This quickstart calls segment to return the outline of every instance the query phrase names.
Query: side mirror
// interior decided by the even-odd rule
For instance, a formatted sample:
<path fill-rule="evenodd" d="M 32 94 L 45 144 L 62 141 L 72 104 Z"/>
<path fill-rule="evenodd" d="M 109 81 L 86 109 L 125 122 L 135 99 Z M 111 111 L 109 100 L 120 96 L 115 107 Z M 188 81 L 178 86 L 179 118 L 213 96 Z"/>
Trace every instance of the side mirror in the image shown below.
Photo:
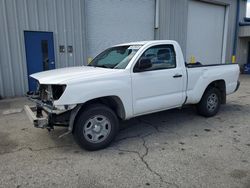
<path fill-rule="evenodd" d="M 152 64 L 150 59 L 147 58 L 143 59 L 145 58 L 141 59 L 140 58 L 139 62 L 136 67 L 136 72 L 139 72 L 152 67 Z"/>

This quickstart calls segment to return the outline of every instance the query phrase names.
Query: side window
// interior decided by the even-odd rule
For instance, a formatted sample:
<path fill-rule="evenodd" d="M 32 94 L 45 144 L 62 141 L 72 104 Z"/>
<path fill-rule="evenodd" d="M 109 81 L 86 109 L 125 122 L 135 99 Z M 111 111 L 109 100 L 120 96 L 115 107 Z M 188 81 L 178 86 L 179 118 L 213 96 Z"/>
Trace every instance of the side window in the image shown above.
<path fill-rule="evenodd" d="M 142 59 L 146 59 L 150 60 L 152 65 L 151 67 L 144 70 L 145 71 L 151 71 L 155 70 L 166 69 L 175 68 L 176 66 L 176 58 L 175 51 L 173 45 L 156 45 L 158 46 L 154 46 L 148 49 L 144 52 L 135 66 L 135 70 L 137 68 L 140 60 Z"/>

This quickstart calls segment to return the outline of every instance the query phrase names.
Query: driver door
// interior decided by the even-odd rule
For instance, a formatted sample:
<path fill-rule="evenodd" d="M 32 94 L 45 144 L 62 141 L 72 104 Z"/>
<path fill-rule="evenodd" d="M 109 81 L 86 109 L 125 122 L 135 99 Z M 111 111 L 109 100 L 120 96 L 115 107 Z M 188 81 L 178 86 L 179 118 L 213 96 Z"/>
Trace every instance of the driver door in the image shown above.
<path fill-rule="evenodd" d="M 170 108 L 177 107 L 181 106 L 184 100 L 183 89 L 183 69 L 178 67 L 177 67 L 175 51 L 173 45 L 158 45 L 149 48 L 145 51 L 136 64 L 133 71 L 132 76 L 132 87 L 133 103 L 134 115 L 139 115 L 162 110 Z M 151 67 L 144 70 L 137 70 L 140 59 L 144 59 L 147 58 L 151 61 L 152 65 Z"/>

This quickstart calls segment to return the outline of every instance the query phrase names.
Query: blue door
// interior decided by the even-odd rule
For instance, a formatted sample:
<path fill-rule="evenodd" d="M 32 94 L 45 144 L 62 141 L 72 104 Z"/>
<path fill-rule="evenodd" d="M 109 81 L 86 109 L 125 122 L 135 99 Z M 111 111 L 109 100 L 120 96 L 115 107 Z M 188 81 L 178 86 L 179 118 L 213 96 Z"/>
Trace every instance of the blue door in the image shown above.
<path fill-rule="evenodd" d="M 34 73 L 35 73 L 48 70 L 55 69 L 54 45 L 53 38 L 53 33 L 51 32 L 44 32 L 28 31 L 24 31 L 25 44 L 27 67 L 28 76 Z M 36 81 L 32 78 L 28 77 L 29 89 L 29 91 L 35 91 L 36 89 Z"/>

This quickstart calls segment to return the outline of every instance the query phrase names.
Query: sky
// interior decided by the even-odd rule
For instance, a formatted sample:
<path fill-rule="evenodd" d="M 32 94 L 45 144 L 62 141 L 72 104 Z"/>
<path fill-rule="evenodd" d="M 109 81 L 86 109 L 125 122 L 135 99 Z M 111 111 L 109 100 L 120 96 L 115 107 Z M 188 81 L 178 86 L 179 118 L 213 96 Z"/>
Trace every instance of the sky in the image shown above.
<path fill-rule="evenodd" d="M 250 1 L 248 0 L 247 5 L 247 11 L 246 16 L 249 17 L 250 17 Z"/>

